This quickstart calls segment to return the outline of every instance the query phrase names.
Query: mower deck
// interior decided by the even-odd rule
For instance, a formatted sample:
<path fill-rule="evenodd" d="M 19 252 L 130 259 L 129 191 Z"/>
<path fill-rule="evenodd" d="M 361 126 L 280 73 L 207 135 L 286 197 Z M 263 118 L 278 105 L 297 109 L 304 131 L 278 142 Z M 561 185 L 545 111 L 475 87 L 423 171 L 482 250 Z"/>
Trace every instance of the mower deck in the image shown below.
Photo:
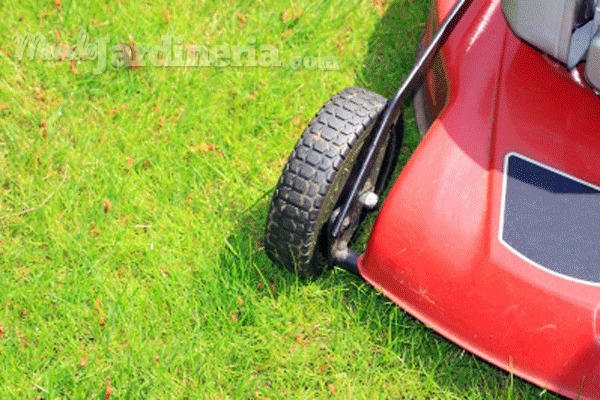
<path fill-rule="evenodd" d="M 507 25 L 497 1 L 475 1 L 442 48 L 448 93 L 447 103 L 400 174 L 383 205 L 366 250 L 359 260 L 359 274 L 401 307 L 459 345 L 502 368 L 550 390 L 571 397 L 600 398 L 600 254 L 596 254 L 600 237 L 600 100 L 585 83 L 578 69 L 571 71 L 516 38 Z M 449 9 L 447 2 L 439 2 L 429 26 L 442 20 Z M 430 101 L 436 90 L 427 79 Z"/>

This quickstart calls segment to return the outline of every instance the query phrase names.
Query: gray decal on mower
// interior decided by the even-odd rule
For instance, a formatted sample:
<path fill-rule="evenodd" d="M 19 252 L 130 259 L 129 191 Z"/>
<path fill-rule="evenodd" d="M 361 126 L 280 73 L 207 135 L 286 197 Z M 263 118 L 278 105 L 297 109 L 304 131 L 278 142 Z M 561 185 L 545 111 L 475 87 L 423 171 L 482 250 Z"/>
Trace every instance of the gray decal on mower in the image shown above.
<path fill-rule="evenodd" d="M 500 232 L 500 240 L 513 251 L 535 265 L 554 273 L 570 279 L 586 283 L 600 284 L 600 188 L 594 185 L 515 153 L 511 153 L 506 156 L 504 170 L 504 188 Z"/>

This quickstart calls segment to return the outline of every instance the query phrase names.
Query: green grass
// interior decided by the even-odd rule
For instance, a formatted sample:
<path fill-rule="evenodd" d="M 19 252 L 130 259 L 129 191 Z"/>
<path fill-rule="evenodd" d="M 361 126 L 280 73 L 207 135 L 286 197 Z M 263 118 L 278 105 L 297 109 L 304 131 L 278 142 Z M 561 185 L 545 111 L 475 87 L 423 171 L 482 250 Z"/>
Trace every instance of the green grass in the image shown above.
<path fill-rule="evenodd" d="M 548 394 L 485 363 L 436 335 L 361 281 L 337 269 L 314 281 L 302 281 L 271 263 L 263 252 L 261 238 L 270 195 L 291 149 L 307 122 L 330 96 L 347 86 L 360 85 L 390 96 L 410 68 L 427 13 L 428 1 L 395 1 L 388 3 L 355 0 L 224 2 L 186 0 L 166 3 L 112 1 L 88 3 L 64 0 L 60 9 L 53 1 L 3 0 L 0 4 L 0 324 L 0 398 L 380 398 L 550 398 Z M 338 57 L 339 71 L 246 67 L 110 69 L 94 75 L 94 62 L 16 60 L 14 35 L 39 32 L 52 41 L 73 44 L 83 29 L 94 38 L 109 37 L 113 45 L 130 42 L 156 46 L 167 33 L 199 46 L 244 45 L 253 37 L 258 45 L 275 44 L 283 62 L 298 56 Z M 407 116 L 409 148 L 418 142 L 411 111 Z"/>

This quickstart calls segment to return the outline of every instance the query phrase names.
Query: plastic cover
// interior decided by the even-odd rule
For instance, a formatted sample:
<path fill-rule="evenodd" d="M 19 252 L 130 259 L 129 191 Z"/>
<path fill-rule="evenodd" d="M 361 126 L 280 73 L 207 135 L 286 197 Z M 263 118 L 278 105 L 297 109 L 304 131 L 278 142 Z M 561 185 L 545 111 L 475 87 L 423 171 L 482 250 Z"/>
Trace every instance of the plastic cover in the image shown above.
<path fill-rule="evenodd" d="M 594 0 L 502 0 L 502 9 L 509 24 L 516 35 L 538 48 L 564 63 L 569 65 L 569 57 L 572 35 L 575 29 L 583 25 L 593 17 Z"/>
<path fill-rule="evenodd" d="M 590 46 L 587 58 L 586 71 L 586 78 L 596 89 L 600 91 L 600 32 L 594 38 Z"/>

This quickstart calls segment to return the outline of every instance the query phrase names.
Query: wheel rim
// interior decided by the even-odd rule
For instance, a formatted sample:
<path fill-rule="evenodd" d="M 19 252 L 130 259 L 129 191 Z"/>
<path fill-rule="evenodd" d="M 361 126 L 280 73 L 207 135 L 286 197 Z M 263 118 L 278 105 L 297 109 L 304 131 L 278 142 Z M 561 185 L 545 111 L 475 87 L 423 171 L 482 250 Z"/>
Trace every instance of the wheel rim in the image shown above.
<path fill-rule="evenodd" d="M 359 196 L 366 191 L 374 191 L 378 196 L 382 194 L 387 185 L 395 168 L 395 162 L 398 156 L 403 137 L 402 118 L 400 118 L 398 122 L 393 126 L 387 140 L 383 144 L 383 150 L 376 160 L 375 166 L 369 174 L 364 186 L 359 193 Z M 337 239 L 327 241 L 327 247 L 325 254 L 330 254 L 330 264 L 332 264 L 331 255 L 333 251 L 344 251 L 355 238 L 361 224 L 371 210 L 366 209 L 356 198 L 353 204 L 349 211 L 344 223 L 342 232 Z M 347 196 L 352 182 L 356 177 L 361 166 L 361 163 L 371 141 L 372 126 L 366 139 L 363 143 L 349 176 L 333 210 L 330 221 L 334 220 L 340 205 Z M 324 234 L 329 235 L 328 227 L 327 225 Z M 376 209 L 382 202 L 380 201 Z"/>

